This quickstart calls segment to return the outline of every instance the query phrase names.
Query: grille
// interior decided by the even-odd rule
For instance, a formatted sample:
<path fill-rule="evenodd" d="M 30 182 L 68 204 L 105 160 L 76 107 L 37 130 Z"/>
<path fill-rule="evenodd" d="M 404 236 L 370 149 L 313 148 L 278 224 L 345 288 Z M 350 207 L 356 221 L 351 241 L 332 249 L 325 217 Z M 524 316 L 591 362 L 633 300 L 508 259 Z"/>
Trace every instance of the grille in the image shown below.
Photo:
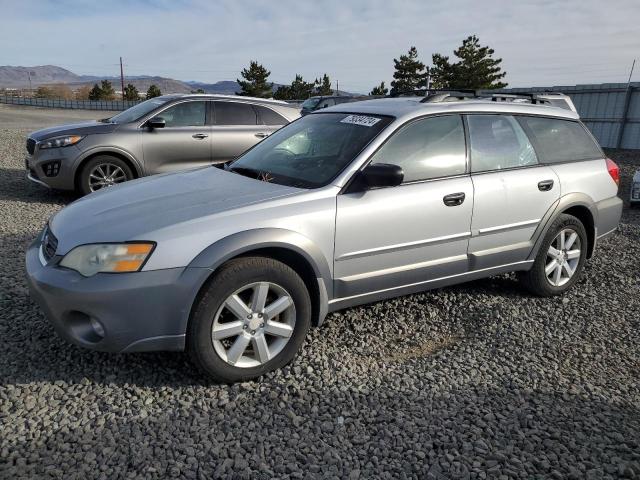
<path fill-rule="evenodd" d="M 58 240 L 49 229 L 48 226 L 43 237 L 42 246 L 42 250 L 45 260 L 49 261 L 55 254 L 58 244 Z"/>
<path fill-rule="evenodd" d="M 26 144 L 26 148 L 29 154 L 29 155 L 33 155 L 35 149 L 36 143 L 36 142 L 34 139 L 30 138 L 28 138 Z"/>

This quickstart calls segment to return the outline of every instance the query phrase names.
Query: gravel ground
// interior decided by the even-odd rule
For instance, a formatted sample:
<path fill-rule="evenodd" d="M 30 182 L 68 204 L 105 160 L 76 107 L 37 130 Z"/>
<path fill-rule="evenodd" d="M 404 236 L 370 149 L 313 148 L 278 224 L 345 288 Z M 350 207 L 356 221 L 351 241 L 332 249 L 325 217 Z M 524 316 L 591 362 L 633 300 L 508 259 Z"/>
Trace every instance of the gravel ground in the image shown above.
<path fill-rule="evenodd" d="M 640 210 L 626 210 L 618 233 L 601 245 L 576 288 L 563 298 L 537 299 L 523 292 L 509 275 L 347 310 L 329 316 L 323 328 L 314 330 L 293 364 L 258 381 L 231 386 L 209 384 L 180 353 L 111 355 L 82 350 L 60 341 L 29 296 L 23 278 L 23 256 L 25 248 L 49 216 L 74 198 L 29 185 L 24 179 L 22 161 L 26 130 L 0 127 L 0 412 L 0 477 L 5 478 L 372 478 L 544 478 L 559 479 L 640 478 L 640 314 Z M 622 166 L 624 195 L 628 192 L 630 175 L 640 164 L 640 153 L 609 152 Z"/>

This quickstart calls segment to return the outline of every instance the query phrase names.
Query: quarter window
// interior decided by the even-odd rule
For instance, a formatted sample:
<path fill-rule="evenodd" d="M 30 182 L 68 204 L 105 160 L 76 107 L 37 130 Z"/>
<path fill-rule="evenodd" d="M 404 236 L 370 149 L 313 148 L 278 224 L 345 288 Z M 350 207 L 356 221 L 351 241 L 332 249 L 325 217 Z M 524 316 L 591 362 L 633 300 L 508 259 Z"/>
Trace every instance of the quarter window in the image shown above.
<path fill-rule="evenodd" d="M 238 126 L 239 125 L 256 125 L 257 123 L 256 113 L 251 105 L 243 103 L 229 101 L 231 102 L 214 102 L 215 122 L 216 125 Z"/>
<path fill-rule="evenodd" d="M 428 118 L 414 121 L 403 127 L 389 139 L 373 157 L 372 163 L 385 163 L 401 166 L 404 172 L 404 182 L 409 182 L 461 174 L 465 173 L 466 161 L 464 131 L 461 117 L 457 115 L 448 115 Z"/>
<path fill-rule="evenodd" d="M 165 127 L 201 126 L 205 125 L 206 107 L 206 103 L 203 101 L 191 101 L 179 103 L 173 106 L 160 113 L 158 116 L 165 120 Z"/>
<path fill-rule="evenodd" d="M 575 160 L 586 160 L 603 158 L 603 156 L 597 145 L 586 131 L 584 126 L 578 122 L 566 120 L 540 117 L 518 117 L 521 124 L 525 126 L 535 142 L 542 162 L 547 163 L 557 163 Z"/>
<path fill-rule="evenodd" d="M 516 120 L 512 116 L 494 115 L 468 115 L 468 120 L 471 151 L 471 166 L 472 172 L 481 172 L 534 165 L 538 163 L 535 151 L 527 136 Z"/>
<path fill-rule="evenodd" d="M 282 116 L 269 108 L 261 106 L 255 105 L 253 107 L 258 113 L 261 124 L 266 125 L 285 125 L 289 122 Z"/>

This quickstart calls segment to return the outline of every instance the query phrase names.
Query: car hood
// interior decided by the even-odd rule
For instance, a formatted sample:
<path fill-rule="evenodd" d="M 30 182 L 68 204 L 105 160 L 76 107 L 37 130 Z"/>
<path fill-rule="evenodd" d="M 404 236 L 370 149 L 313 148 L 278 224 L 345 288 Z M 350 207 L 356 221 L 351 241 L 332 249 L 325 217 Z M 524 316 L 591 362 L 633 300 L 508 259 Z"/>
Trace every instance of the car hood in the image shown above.
<path fill-rule="evenodd" d="M 80 244 L 137 240 L 152 240 L 151 233 L 160 229 L 268 200 L 298 193 L 306 190 L 259 181 L 212 167 L 207 167 L 176 173 L 164 174 L 132 181 L 94 193 L 74 202 L 59 212 L 50 222 L 51 231 L 58 239 L 58 254 L 64 254 Z"/>
<path fill-rule="evenodd" d="M 73 124 L 69 124 L 52 127 L 35 131 L 29 134 L 28 136 L 39 142 L 47 139 L 64 135 L 69 135 L 73 134 L 78 135 L 99 134 L 112 133 L 118 126 L 118 124 L 112 123 L 105 123 L 97 121 L 91 121 L 89 122 L 85 122 Z"/>

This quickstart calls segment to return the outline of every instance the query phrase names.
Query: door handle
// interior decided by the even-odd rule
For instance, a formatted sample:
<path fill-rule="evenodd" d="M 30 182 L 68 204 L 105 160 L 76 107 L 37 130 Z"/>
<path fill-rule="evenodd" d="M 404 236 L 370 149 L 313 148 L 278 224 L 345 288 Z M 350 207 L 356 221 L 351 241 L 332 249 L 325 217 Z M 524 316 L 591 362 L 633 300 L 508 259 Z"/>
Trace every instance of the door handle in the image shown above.
<path fill-rule="evenodd" d="M 450 194 L 443 197 L 443 201 L 446 206 L 457 206 L 461 205 L 464 201 L 466 196 L 464 192 L 460 192 L 458 193 Z"/>
<path fill-rule="evenodd" d="M 538 189 L 541 191 L 549 191 L 553 188 L 554 182 L 553 180 L 543 180 L 545 181 L 540 181 L 538 184 Z"/>
<path fill-rule="evenodd" d="M 265 138 L 270 135 L 269 134 L 269 133 L 260 132 L 255 134 L 255 137 L 261 138 Z"/>
<path fill-rule="evenodd" d="M 208 137 L 208 135 L 200 133 L 197 133 L 192 135 L 192 138 L 197 139 L 204 139 Z"/>

